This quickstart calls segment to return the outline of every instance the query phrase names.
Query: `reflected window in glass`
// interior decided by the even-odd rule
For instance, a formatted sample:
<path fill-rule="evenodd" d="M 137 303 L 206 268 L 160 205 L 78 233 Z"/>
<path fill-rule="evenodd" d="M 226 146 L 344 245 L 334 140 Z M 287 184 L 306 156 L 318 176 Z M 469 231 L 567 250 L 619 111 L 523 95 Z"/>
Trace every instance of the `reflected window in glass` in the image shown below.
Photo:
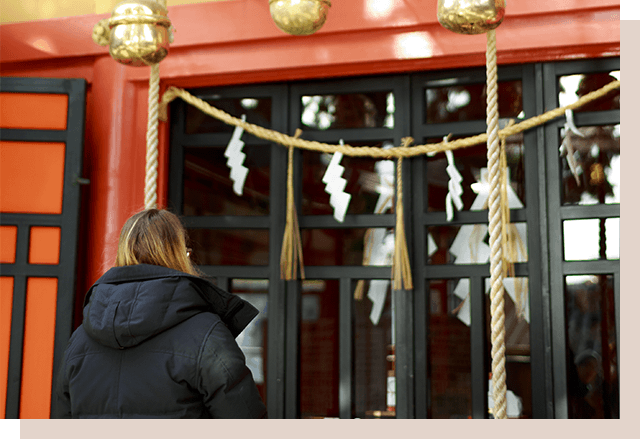
<path fill-rule="evenodd" d="M 346 214 L 352 214 L 393 213 L 395 186 L 395 172 L 396 166 L 393 160 L 372 160 L 372 158 L 343 156 L 340 164 L 344 169 L 341 177 L 346 180 L 345 192 L 351 195 Z M 305 150 L 302 155 L 303 159 L 303 173 L 302 202 L 301 211 L 303 215 L 333 215 L 335 209 L 330 204 L 330 194 L 326 192 L 326 184 L 322 181 L 333 155 Z M 392 143 L 387 141 L 378 144 L 374 143 L 365 144 L 369 146 L 392 147 Z M 351 146 L 362 146 L 361 142 L 349 142 Z"/>
<path fill-rule="evenodd" d="M 613 277 L 609 275 L 579 275 L 565 277 L 565 295 L 567 387 L 569 418 L 578 419 L 608 419 L 620 417 L 619 400 L 620 396 L 617 356 L 617 343 L 615 319 Z"/>
<path fill-rule="evenodd" d="M 393 93 L 388 91 L 322 95 L 307 95 L 301 97 L 301 127 L 310 130 L 323 130 L 334 129 L 394 127 L 395 102 Z"/>
<path fill-rule="evenodd" d="M 504 294 L 505 361 L 507 400 L 507 418 L 532 418 L 531 360 L 530 329 L 530 301 L 528 277 L 505 277 L 503 280 Z M 490 325 L 491 319 L 490 291 L 491 287 L 490 279 L 486 278 L 485 283 L 486 322 L 488 322 L 486 335 L 488 349 L 491 349 L 491 329 Z"/>
<path fill-rule="evenodd" d="M 427 242 L 425 248 L 427 252 L 429 264 L 434 265 L 457 264 L 486 264 L 490 262 L 489 232 L 487 224 L 466 224 L 461 226 L 432 226 L 427 228 Z M 527 223 L 510 223 L 507 237 L 509 245 L 507 257 L 513 262 L 528 262 L 527 237 Z"/>
<path fill-rule="evenodd" d="M 234 189 L 234 182 L 230 177 L 230 170 L 227 164 L 227 159 L 224 155 L 225 148 L 204 148 L 188 147 L 184 148 L 183 214 L 190 216 L 225 215 L 240 215 L 255 216 L 268 215 L 270 203 L 270 147 L 265 145 L 257 145 L 245 144 L 243 151 L 246 156 L 243 165 L 249 169 L 242 190 L 242 195 L 238 195 Z"/>
<path fill-rule="evenodd" d="M 252 304 L 259 312 L 259 313 L 237 337 L 236 341 L 245 355 L 247 365 L 250 370 L 263 400 L 266 401 L 267 390 L 266 387 L 266 367 L 267 361 L 266 340 L 268 328 L 267 312 L 268 302 L 269 283 L 267 279 L 232 279 L 231 286 L 231 292 Z"/>
<path fill-rule="evenodd" d="M 425 123 L 444 123 L 480 120 L 486 120 L 486 83 L 459 85 L 447 85 L 457 82 L 457 78 L 452 78 L 431 82 L 425 90 L 426 118 Z M 499 81 L 498 86 L 498 109 L 500 118 L 524 118 L 522 103 L 522 81 Z"/>
<path fill-rule="evenodd" d="M 188 230 L 192 250 L 191 259 L 198 265 L 269 265 L 269 231 L 253 229 L 198 229 L 194 228 Z"/>
<path fill-rule="evenodd" d="M 566 132 L 563 128 L 560 133 L 560 141 L 563 145 L 561 154 L 562 200 L 564 205 L 579 205 L 612 204 L 620 203 L 620 124 L 604 126 L 590 126 L 578 127 L 582 137 L 570 131 Z M 575 170 L 575 176 L 572 170 L 572 166 Z"/>
<path fill-rule="evenodd" d="M 360 280 L 355 284 L 354 317 L 354 343 L 353 347 L 354 369 L 354 418 L 395 418 L 396 403 L 395 344 L 395 313 L 393 305 L 393 293 L 390 280 Z"/>
<path fill-rule="evenodd" d="M 214 95 L 201 98 L 210 105 L 235 117 L 239 118 L 243 115 L 246 115 L 246 121 L 266 128 L 271 128 L 271 119 L 272 103 L 271 98 L 255 98 L 251 97 L 239 98 L 223 98 Z M 186 105 L 185 128 L 185 134 L 197 134 L 227 132 L 231 133 L 235 127 L 206 114 L 197 108 L 191 105 Z"/>
<path fill-rule="evenodd" d="M 355 228 L 337 229 L 301 229 L 301 235 L 304 259 L 305 265 L 329 266 L 334 265 L 344 266 L 379 265 L 390 265 L 394 246 L 394 234 L 393 229 L 379 228 L 368 229 L 360 228 Z"/>
<path fill-rule="evenodd" d="M 563 220 L 564 259 L 568 261 L 577 260 L 620 259 L 620 218 L 603 218 L 599 219 Z"/>
<path fill-rule="evenodd" d="M 339 280 L 305 280 L 301 282 L 302 294 L 301 308 L 302 316 L 300 327 L 300 371 L 299 384 L 300 412 L 302 418 L 316 418 L 339 417 L 339 404 L 338 400 L 339 378 Z"/>
<path fill-rule="evenodd" d="M 598 90 L 609 83 L 620 79 L 620 70 L 616 71 L 587 74 L 578 74 L 562 76 L 559 79 L 559 91 L 558 100 L 560 106 L 564 106 L 574 103 L 580 98 L 591 92 Z M 619 89 L 610 92 L 605 96 L 584 105 L 574 110 L 574 112 L 603 111 L 620 109 L 620 92 Z"/>
<path fill-rule="evenodd" d="M 465 419 L 472 415 L 471 372 L 470 352 L 471 346 L 470 316 L 469 307 L 469 278 L 458 280 L 433 280 L 428 283 L 431 313 L 429 319 L 428 342 L 429 380 L 431 388 L 431 399 L 428 417 L 436 419 Z"/>
<path fill-rule="evenodd" d="M 476 146 L 458 149 L 453 151 L 455 165 L 462 178 L 461 186 L 463 190 L 461 197 L 463 204 L 463 210 L 488 210 L 488 196 L 490 192 L 490 184 L 488 176 L 487 155 L 486 144 L 481 144 Z M 510 209 L 517 209 L 525 207 L 524 143 L 522 133 L 507 138 L 506 147 L 506 155 L 508 170 L 508 182 L 507 193 Z M 450 178 L 447 168 L 449 164 L 444 153 L 440 153 L 432 157 L 428 157 L 424 162 L 428 188 L 427 192 L 429 212 L 440 211 L 446 211 L 446 197 L 449 190 L 448 186 Z M 431 138 L 427 143 L 439 143 L 443 139 Z M 450 141 L 459 138 L 453 136 Z"/>

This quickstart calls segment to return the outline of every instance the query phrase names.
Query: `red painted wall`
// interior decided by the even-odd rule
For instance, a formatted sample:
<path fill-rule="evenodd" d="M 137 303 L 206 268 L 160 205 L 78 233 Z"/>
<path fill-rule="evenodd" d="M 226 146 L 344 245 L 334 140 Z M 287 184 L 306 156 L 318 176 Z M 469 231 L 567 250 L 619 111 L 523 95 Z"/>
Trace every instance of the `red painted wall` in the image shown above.
<path fill-rule="evenodd" d="M 168 86 L 193 87 L 441 69 L 485 65 L 486 36 L 458 35 L 445 29 L 436 21 L 437 0 L 407 0 L 390 2 L 386 10 L 373 9 L 382 3 L 365 0 L 334 1 L 323 29 L 311 36 L 293 37 L 278 30 L 270 18 L 267 0 L 236 0 L 169 7 L 169 17 L 177 31 L 169 55 L 160 65 L 162 91 Z M 119 229 L 131 212 L 143 207 L 148 81 L 149 69 L 124 67 L 110 58 L 106 48 L 92 43 L 91 34 L 94 24 L 109 15 L 82 16 L 0 26 L 0 69 L 2 76 L 63 77 L 85 78 L 88 83 L 84 176 L 92 181 L 83 200 L 80 256 L 79 291 L 85 291 L 113 261 Z M 539 0 L 535 2 L 508 2 L 505 20 L 497 30 L 498 64 L 505 64 L 620 55 L 619 0 Z M 160 124 L 160 174 L 158 192 L 160 203 L 166 201 L 167 151 L 167 125 Z"/>

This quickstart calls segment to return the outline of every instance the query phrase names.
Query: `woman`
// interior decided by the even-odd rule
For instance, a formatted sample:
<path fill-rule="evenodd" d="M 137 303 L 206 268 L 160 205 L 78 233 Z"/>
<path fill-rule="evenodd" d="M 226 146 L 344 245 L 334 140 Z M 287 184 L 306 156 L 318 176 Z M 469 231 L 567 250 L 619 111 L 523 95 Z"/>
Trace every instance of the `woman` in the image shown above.
<path fill-rule="evenodd" d="M 185 230 L 177 217 L 166 210 L 149 209 L 136 214 L 127 220 L 121 231 L 115 266 L 106 272 L 90 289 L 85 298 L 82 324 L 72 335 L 63 359 L 56 388 L 57 400 L 55 414 L 62 418 L 266 418 L 266 410 L 235 338 L 259 312 L 249 303 L 217 287 L 199 276 L 188 256 Z"/>

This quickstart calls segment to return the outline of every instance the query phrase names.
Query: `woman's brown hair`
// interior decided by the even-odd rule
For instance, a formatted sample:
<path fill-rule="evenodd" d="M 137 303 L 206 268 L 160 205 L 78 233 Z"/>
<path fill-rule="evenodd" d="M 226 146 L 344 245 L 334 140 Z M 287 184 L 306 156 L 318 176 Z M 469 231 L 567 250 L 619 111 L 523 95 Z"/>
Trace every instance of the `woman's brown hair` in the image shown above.
<path fill-rule="evenodd" d="M 179 219 L 176 215 L 166 210 L 152 209 L 146 209 L 130 217 L 125 223 L 121 230 L 115 264 L 115 267 L 142 264 L 148 264 L 162 266 L 195 275 L 199 275 L 187 253 L 187 233 Z"/>

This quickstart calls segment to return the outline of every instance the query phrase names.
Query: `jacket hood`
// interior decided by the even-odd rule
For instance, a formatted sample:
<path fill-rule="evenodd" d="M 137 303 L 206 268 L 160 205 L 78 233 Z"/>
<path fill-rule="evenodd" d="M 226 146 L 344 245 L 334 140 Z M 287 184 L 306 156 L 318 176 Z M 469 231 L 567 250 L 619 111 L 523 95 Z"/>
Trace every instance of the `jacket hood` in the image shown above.
<path fill-rule="evenodd" d="M 135 346 L 156 335 L 201 312 L 212 312 L 218 315 L 236 338 L 258 313 L 257 309 L 243 299 L 221 289 L 205 279 L 164 267 L 141 264 L 132 266 L 115 267 L 106 272 L 89 290 L 85 298 L 83 314 L 83 327 L 89 336 L 103 345 L 115 348 L 125 348 Z"/>

